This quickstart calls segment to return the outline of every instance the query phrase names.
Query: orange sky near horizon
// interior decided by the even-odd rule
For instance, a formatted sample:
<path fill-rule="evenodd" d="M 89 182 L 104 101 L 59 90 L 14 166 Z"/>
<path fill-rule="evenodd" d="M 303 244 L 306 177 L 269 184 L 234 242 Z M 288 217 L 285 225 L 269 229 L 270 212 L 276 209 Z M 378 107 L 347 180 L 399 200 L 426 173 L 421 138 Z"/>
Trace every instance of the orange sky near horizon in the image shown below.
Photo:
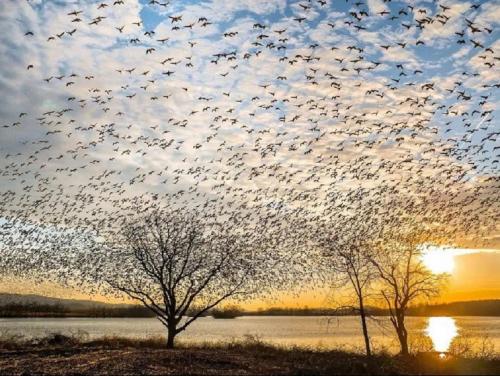
<path fill-rule="evenodd" d="M 453 256 L 454 266 L 453 270 L 446 285 L 439 296 L 433 299 L 432 303 L 446 303 L 458 301 L 495 299 L 500 299 L 500 250 L 484 252 L 478 249 L 476 253 L 461 254 Z M 251 308 L 278 306 L 297 307 L 326 307 L 334 305 L 341 300 L 346 294 L 325 289 L 327 290 L 306 291 L 296 296 L 286 296 L 279 300 L 266 302 L 258 301 L 250 303 Z"/>
<path fill-rule="evenodd" d="M 485 252 L 478 249 L 476 253 L 461 254 L 453 256 L 454 266 L 448 282 L 439 297 L 434 299 L 433 303 L 444 303 L 458 301 L 494 299 L 500 299 L 500 250 Z M 244 308 L 254 310 L 261 308 L 278 307 L 308 307 L 312 308 L 323 307 L 332 307 L 338 302 L 345 298 L 346 293 L 325 288 L 309 289 L 305 288 L 301 291 L 289 294 L 283 293 L 271 299 L 258 299 L 238 304 Z M 35 285 L 20 281 L 4 282 L 0 284 L 0 292 L 24 294 L 33 294 L 72 299 L 84 299 L 117 303 L 124 302 L 114 299 L 110 299 L 100 296 L 92 296 L 79 292 L 63 288 L 50 283 L 44 283 Z"/>

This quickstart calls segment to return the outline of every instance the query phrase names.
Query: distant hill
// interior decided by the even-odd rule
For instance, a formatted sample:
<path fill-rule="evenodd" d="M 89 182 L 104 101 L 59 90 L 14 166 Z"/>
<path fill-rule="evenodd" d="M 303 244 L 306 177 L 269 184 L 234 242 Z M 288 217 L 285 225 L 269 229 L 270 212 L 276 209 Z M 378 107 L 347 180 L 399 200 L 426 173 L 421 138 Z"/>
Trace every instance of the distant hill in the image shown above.
<path fill-rule="evenodd" d="M 65 307 L 71 307 L 75 308 L 93 306 L 113 306 L 115 305 L 95 301 L 87 300 L 65 299 L 42 296 L 42 295 L 26 294 L 28 295 L 20 294 L 0 293 L 0 306 L 4 306 L 10 304 L 38 305 L 59 305 Z"/>
<path fill-rule="evenodd" d="M 0 317 L 153 317 L 154 315 L 146 308 L 140 305 L 112 304 L 88 300 L 64 299 L 49 297 L 38 295 L 29 295 L 0 293 Z"/>

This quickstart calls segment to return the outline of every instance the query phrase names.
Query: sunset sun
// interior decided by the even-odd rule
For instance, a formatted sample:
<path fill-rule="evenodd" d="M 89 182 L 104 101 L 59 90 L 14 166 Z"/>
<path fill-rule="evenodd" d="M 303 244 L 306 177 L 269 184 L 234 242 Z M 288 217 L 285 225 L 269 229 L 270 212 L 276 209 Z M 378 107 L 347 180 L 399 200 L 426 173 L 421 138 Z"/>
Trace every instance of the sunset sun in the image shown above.
<path fill-rule="evenodd" d="M 455 265 L 454 260 L 454 255 L 451 250 L 443 248 L 435 247 L 428 247 L 424 252 L 422 256 L 422 260 L 424 264 L 432 273 L 437 274 L 448 273 L 448 274 L 452 273 Z"/>

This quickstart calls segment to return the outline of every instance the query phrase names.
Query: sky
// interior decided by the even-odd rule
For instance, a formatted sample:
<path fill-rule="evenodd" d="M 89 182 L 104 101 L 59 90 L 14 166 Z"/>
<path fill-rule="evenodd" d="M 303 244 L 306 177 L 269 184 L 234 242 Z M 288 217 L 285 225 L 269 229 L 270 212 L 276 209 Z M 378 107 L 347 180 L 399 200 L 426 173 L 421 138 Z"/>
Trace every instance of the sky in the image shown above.
<path fill-rule="evenodd" d="M 396 218 L 406 216 L 447 230 L 445 242 L 463 248 L 500 249 L 499 152 L 498 134 L 500 1 L 405 0 L 323 1 L 250 0 L 246 1 L 53 0 L 5 0 L 0 2 L 0 224 L 6 234 L 12 226 L 43 226 L 49 236 L 69 228 L 113 226 L 120 213 L 134 210 L 130 202 L 150 203 L 172 196 L 178 204 L 201 210 L 206 205 L 242 216 L 252 209 L 264 217 L 277 218 L 276 233 L 290 226 L 295 231 L 286 241 L 292 243 L 316 227 L 345 216 Z M 474 296 L 465 286 L 456 282 L 448 298 Z M 499 260 L 486 251 L 475 264 L 478 271 Z M 459 265 L 460 281 L 471 281 Z M 474 278 L 482 292 L 487 290 L 480 277 Z M 484 296 L 499 296 L 495 288 Z"/>
<path fill-rule="evenodd" d="M 445 287 L 439 296 L 429 301 L 436 304 L 449 302 L 494 299 L 500 298 L 500 277 L 497 272 L 500 267 L 500 253 L 493 251 L 469 250 L 465 253 L 460 250 L 452 257 L 454 266 L 450 273 Z M 282 293 L 264 299 L 258 298 L 247 301 L 241 301 L 229 303 L 239 305 L 247 309 L 255 310 L 273 307 L 318 308 L 330 307 L 352 301 L 349 292 L 336 289 L 320 288 L 310 288 L 303 288 L 292 293 Z M 52 296 L 69 299 L 86 299 L 116 303 L 131 302 L 123 299 L 112 299 L 102 296 L 91 295 L 47 282 L 35 285 L 26 282 L 21 279 L 8 281 L 3 280 L 0 286 L 0 291 L 17 294 L 30 294 Z"/>

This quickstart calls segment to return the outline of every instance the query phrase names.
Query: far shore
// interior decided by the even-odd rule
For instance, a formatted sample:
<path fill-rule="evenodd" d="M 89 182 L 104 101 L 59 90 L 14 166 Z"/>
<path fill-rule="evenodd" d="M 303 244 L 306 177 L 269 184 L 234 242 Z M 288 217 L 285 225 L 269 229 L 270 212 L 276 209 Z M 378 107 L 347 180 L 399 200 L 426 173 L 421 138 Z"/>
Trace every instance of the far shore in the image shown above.
<path fill-rule="evenodd" d="M 141 318 L 156 317 L 151 311 L 144 307 L 136 305 L 116 305 L 86 301 L 58 300 L 53 297 L 50 304 L 18 302 L 3 302 L 0 298 L 0 318 Z M 498 300 L 488 300 L 457 302 L 441 304 L 413 306 L 408 309 L 407 316 L 423 317 L 438 316 L 465 316 L 500 317 L 500 299 Z M 300 308 L 278 307 L 256 310 L 246 310 L 236 307 L 226 309 L 222 308 L 208 312 L 205 316 L 212 316 L 217 319 L 230 319 L 243 316 L 349 316 L 358 315 L 355 311 L 347 309 L 323 308 Z M 367 311 L 370 316 L 388 316 L 388 310 L 370 306 Z"/>

